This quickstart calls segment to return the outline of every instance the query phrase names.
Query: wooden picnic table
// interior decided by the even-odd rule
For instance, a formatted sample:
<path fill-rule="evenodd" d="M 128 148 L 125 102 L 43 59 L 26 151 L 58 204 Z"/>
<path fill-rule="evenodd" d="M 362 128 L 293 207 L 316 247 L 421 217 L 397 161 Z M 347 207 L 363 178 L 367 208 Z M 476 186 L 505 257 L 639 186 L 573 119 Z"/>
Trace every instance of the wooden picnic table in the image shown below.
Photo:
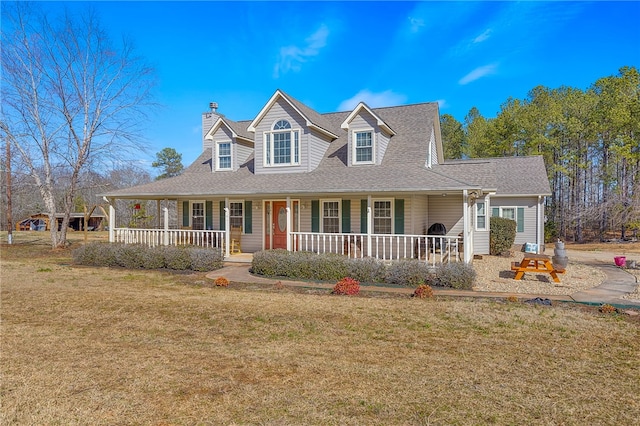
<path fill-rule="evenodd" d="M 512 262 L 511 270 L 516 272 L 515 280 L 519 280 L 523 277 L 525 272 L 542 273 L 549 273 L 555 282 L 561 282 L 557 274 L 566 272 L 564 269 L 558 269 L 554 267 L 549 256 L 540 254 L 525 253 L 524 257 L 521 262 Z"/>

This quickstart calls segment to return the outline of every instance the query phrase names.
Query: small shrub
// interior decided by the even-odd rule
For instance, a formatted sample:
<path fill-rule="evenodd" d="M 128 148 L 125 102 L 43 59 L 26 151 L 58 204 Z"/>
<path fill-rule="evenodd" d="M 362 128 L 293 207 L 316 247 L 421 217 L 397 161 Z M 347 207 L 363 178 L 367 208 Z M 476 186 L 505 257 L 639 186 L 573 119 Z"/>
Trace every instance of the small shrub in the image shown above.
<path fill-rule="evenodd" d="M 143 259 L 143 268 L 148 269 L 160 269 L 166 267 L 165 258 L 165 247 L 161 246 L 154 247 L 148 248 L 145 252 Z"/>
<path fill-rule="evenodd" d="M 325 253 L 326 254 L 321 254 L 310 257 L 311 262 L 310 266 L 311 268 L 312 276 L 308 278 L 324 281 L 329 281 L 339 279 L 346 276 L 349 272 L 348 265 L 348 258 L 339 254 Z"/>
<path fill-rule="evenodd" d="M 164 253 L 165 257 L 165 263 L 167 268 L 177 270 L 186 270 L 190 269 L 191 265 L 191 258 L 188 249 L 181 247 L 165 247 Z"/>
<path fill-rule="evenodd" d="M 599 311 L 602 313 L 609 314 L 616 313 L 619 311 L 615 307 L 609 304 L 604 304 L 599 307 Z"/>
<path fill-rule="evenodd" d="M 222 276 L 221 276 L 217 278 L 216 278 L 214 282 L 216 286 L 221 287 L 228 287 L 229 283 L 228 279 Z"/>
<path fill-rule="evenodd" d="M 430 280 L 430 276 L 432 273 L 428 265 L 423 261 L 416 259 L 408 259 L 394 262 L 388 266 L 386 280 L 388 283 L 395 284 L 413 286 L 428 283 Z"/>
<path fill-rule="evenodd" d="M 138 269 L 144 267 L 144 259 L 147 249 L 147 247 L 139 245 L 114 245 L 114 253 L 118 266 L 124 267 L 130 269 Z"/>
<path fill-rule="evenodd" d="M 75 264 L 90 266 L 116 266 L 118 263 L 115 254 L 117 249 L 123 245 L 97 242 L 93 242 L 84 245 L 76 249 L 71 253 Z"/>
<path fill-rule="evenodd" d="M 387 270 L 386 265 L 381 261 L 375 258 L 367 257 L 368 258 L 356 259 L 349 259 L 347 262 L 348 273 L 345 275 L 355 279 L 361 282 L 372 283 L 378 283 L 385 282 Z"/>
<path fill-rule="evenodd" d="M 421 284 L 415 289 L 413 295 L 411 296 L 422 299 L 427 298 L 432 298 L 434 294 L 433 295 L 433 290 L 431 286 L 425 284 Z"/>
<path fill-rule="evenodd" d="M 217 250 L 197 248 L 193 248 L 189 250 L 190 252 L 190 261 L 192 270 L 204 272 L 219 269 L 223 266 L 223 257 L 221 251 Z"/>
<path fill-rule="evenodd" d="M 333 289 L 332 294 L 343 295 L 357 295 L 360 290 L 360 285 L 359 281 L 353 279 L 348 277 L 345 277 L 336 283 Z"/>
<path fill-rule="evenodd" d="M 454 262 L 450 263 L 445 263 L 438 266 L 435 273 L 435 283 L 440 286 L 453 288 L 456 289 L 466 289 L 471 290 L 476 277 L 476 273 L 472 266 L 462 262 Z"/>
<path fill-rule="evenodd" d="M 507 301 L 511 303 L 515 303 L 519 302 L 519 300 L 517 296 L 511 295 L 507 297 Z"/>
<path fill-rule="evenodd" d="M 515 239 L 517 226 L 516 222 L 510 219 L 498 217 L 490 217 L 490 255 L 499 255 L 510 250 L 514 243 Z"/>

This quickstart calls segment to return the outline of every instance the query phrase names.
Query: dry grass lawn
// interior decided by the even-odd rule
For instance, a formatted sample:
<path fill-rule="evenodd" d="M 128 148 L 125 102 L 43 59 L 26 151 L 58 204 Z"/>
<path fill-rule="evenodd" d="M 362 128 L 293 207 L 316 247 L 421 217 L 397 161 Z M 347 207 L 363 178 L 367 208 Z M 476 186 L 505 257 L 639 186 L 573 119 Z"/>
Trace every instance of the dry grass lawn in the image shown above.
<path fill-rule="evenodd" d="M 46 242 L 28 243 L 16 239 L 17 245 L 1 245 L 1 425 L 19 424 L 290 425 L 612 424 L 634 424 L 640 416 L 640 323 L 637 316 L 599 313 L 597 309 L 571 305 L 548 307 L 503 301 L 445 299 L 423 300 L 397 296 L 334 297 L 325 291 L 281 289 L 231 284 L 228 288 L 215 288 L 200 274 L 181 274 L 72 266 L 69 251 L 51 251 Z"/>

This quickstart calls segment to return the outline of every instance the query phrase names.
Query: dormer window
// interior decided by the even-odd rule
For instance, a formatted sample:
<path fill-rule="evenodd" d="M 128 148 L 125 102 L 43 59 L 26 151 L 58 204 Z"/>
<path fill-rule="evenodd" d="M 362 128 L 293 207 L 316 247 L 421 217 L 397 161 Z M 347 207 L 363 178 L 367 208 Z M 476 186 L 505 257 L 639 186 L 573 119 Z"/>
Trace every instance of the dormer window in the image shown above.
<path fill-rule="evenodd" d="M 231 147 L 231 143 L 227 141 L 225 142 L 217 142 L 216 145 L 217 156 L 216 154 L 217 161 L 216 166 L 217 164 L 217 170 L 232 170 Z"/>
<path fill-rule="evenodd" d="M 353 164 L 370 164 L 374 163 L 374 136 L 372 130 L 365 131 L 353 131 Z"/>
<path fill-rule="evenodd" d="M 264 134 L 264 162 L 265 166 L 279 166 L 298 165 L 300 162 L 300 153 L 299 130 L 292 129 L 291 124 L 285 120 L 279 120 L 274 125 L 271 131 Z"/>

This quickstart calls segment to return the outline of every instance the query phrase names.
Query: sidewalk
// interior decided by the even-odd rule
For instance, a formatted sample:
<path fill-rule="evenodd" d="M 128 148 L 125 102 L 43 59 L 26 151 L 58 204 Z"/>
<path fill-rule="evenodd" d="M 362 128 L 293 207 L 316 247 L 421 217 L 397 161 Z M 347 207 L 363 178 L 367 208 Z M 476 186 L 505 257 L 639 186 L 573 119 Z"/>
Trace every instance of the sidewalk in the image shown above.
<path fill-rule="evenodd" d="M 569 296 L 512 293 L 480 292 L 469 290 L 441 289 L 434 288 L 434 294 L 443 296 L 464 297 L 505 298 L 512 295 L 522 299 L 544 298 L 557 301 L 586 303 L 599 305 L 605 303 L 621 307 L 630 307 L 640 309 L 640 300 L 623 299 L 622 296 L 635 290 L 637 284 L 636 277 L 613 265 L 613 257 L 607 253 L 570 251 L 566 254 L 572 259 L 580 260 L 584 264 L 602 269 L 606 275 L 605 281 L 598 286 L 587 290 L 575 293 Z M 250 273 L 250 257 L 236 258 L 230 262 L 226 262 L 223 268 L 207 274 L 207 278 L 214 280 L 219 276 L 223 276 L 232 282 L 274 285 L 279 281 L 288 286 L 332 290 L 333 284 L 261 277 Z M 411 295 L 414 289 L 409 287 L 405 288 L 378 286 L 362 286 L 361 291 L 375 291 Z"/>

